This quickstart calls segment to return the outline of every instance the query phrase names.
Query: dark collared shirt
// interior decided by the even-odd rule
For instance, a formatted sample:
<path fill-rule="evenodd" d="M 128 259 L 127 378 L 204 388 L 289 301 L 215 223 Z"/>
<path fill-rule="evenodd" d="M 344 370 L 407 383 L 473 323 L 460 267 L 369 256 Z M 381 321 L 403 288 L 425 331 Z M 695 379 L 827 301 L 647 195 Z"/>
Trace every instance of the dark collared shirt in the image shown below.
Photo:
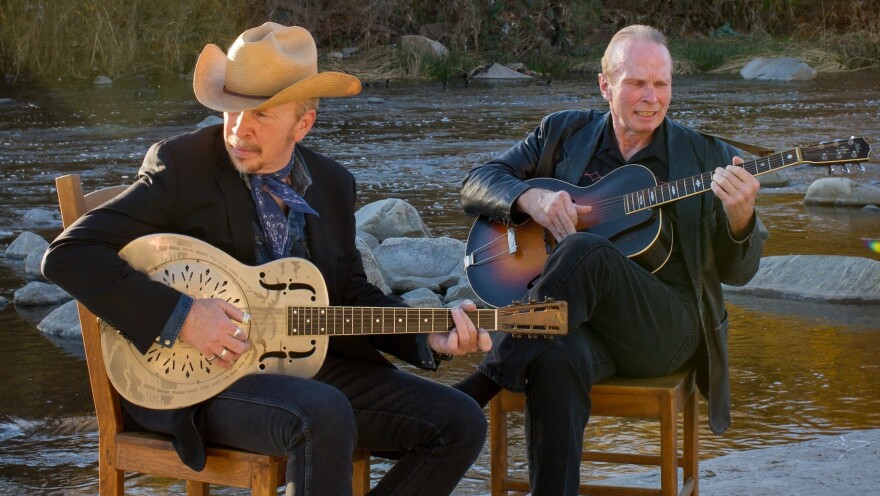
<path fill-rule="evenodd" d="M 658 185 L 668 181 L 669 177 L 669 165 L 665 122 L 657 128 L 651 141 L 646 147 L 636 153 L 629 161 L 625 161 L 619 148 L 618 143 L 614 134 L 611 118 L 606 125 L 601 138 L 578 186 L 589 186 L 595 183 L 612 171 L 620 167 L 631 164 L 639 164 L 650 170 L 656 178 Z M 667 263 L 655 273 L 661 280 L 687 295 L 691 290 L 689 281 L 678 243 L 673 241 L 672 252 Z M 663 214 L 670 220 L 668 216 L 674 208 L 674 203 L 662 206 Z"/>
<path fill-rule="evenodd" d="M 649 145 L 636 153 L 629 161 L 625 161 L 620 151 L 613 129 L 612 120 L 608 119 L 607 123 L 593 155 L 578 186 L 588 186 L 596 182 L 618 167 L 629 164 L 638 164 L 650 169 L 659 183 L 668 181 L 669 172 L 668 157 L 666 146 L 666 127 L 664 123 L 657 129 Z"/>

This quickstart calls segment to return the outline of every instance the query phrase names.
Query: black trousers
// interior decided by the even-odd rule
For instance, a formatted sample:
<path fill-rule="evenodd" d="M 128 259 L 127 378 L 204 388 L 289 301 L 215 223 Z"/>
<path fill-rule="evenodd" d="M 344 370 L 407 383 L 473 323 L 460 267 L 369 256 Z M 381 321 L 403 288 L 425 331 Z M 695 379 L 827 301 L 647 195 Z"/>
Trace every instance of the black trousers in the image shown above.
<path fill-rule="evenodd" d="M 588 394 L 592 384 L 615 374 L 636 377 L 660 376 L 677 370 L 695 353 L 699 342 L 699 316 L 694 302 L 630 260 L 605 239 L 588 233 L 576 233 L 560 242 L 547 261 L 542 275 L 527 297 L 540 300 L 549 297 L 569 303 L 569 334 L 556 340 L 515 338 L 511 335 L 496 335 L 493 349 L 480 366 L 480 370 L 504 388 L 526 392 L 526 437 L 532 492 L 533 496 L 577 494 L 584 430 L 589 419 L 591 406 Z"/>

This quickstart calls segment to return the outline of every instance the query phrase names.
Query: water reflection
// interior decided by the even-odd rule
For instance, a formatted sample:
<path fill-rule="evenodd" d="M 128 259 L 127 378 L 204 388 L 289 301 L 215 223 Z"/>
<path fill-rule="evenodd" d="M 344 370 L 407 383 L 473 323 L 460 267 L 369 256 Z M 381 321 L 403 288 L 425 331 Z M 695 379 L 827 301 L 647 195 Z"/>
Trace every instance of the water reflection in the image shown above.
<path fill-rule="evenodd" d="M 592 77 L 584 80 L 555 81 L 551 87 L 526 84 L 449 84 L 445 91 L 440 83 L 379 85 L 352 99 L 324 101 L 309 145 L 334 157 L 353 171 L 359 183 L 361 205 L 381 198 L 400 197 L 415 205 L 434 234 L 464 239 L 471 221 L 461 214 L 457 188 L 467 169 L 491 158 L 533 129 L 543 115 L 559 109 L 603 106 Z M 703 426 L 700 452 L 703 458 L 854 429 L 880 428 L 880 312 L 877 307 L 857 307 L 732 296 L 730 344 L 734 424 L 724 436 L 713 436 Z M 22 214 L 32 208 L 55 209 L 53 177 L 76 171 L 90 188 L 131 181 L 144 153 L 152 142 L 188 130 L 211 113 L 194 102 L 188 82 L 175 80 L 158 82 L 121 81 L 108 88 L 73 82 L 0 89 L 0 199 L 0 242 L 8 243 L 25 228 L 51 239 L 59 232 L 56 226 L 24 226 Z M 96 490 L 96 430 L 80 343 L 48 338 L 34 328 L 48 309 L 26 311 L 10 305 L 0 311 L 0 374 L 5 380 L 0 392 L 0 494 L 94 494 Z M 725 76 L 676 77 L 671 116 L 699 129 L 778 149 L 859 134 L 874 142 L 880 138 L 880 77 L 873 73 L 822 75 L 814 81 L 797 83 L 749 82 Z M 804 206 L 801 201 L 806 186 L 826 170 L 807 166 L 785 169 L 792 183 L 783 188 L 763 190 L 757 205 L 771 234 L 765 254 L 835 254 L 880 259 L 866 248 L 861 238 L 880 238 L 880 215 L 855 209 Z M 655 438 L 653 425 L 595 419 L 587 436 L 592 443 L 642 448 Z M 133 494 L 183 494 L 182 484 L 132 474 L 127 485 Z M 464 495 L 487 494 L 488 455 L 485 451 L 457 492 Z M 18 263 L 0 263 L 0 294 L 8 298 L 25 283 Z M 451 383 L 473 370 L 477 356 L 456 361 L 440 373 L 426 375 Z M 875 159 L 853 180 L 880 186 L 880 170 Z M 514 466 L 524 467 L 522 432 L 515 429 Z M 231 489 L 218 489 L 217 494 L 242 494 Z M 376 477 L 388 467 L 377 462 Z"/>

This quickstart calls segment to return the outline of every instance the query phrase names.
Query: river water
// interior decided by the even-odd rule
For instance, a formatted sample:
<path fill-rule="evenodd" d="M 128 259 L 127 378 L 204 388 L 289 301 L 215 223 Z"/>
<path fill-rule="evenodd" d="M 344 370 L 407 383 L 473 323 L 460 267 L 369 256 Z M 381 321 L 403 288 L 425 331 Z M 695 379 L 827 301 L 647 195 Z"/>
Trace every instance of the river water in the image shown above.
<path fill-rule="evenodd" d="M 482 84 L 452 81 L 444 88 L 439 82 L 370 84 L 358 98 L 322 101 L 319 119 L 306 144 L 339 160 L 353 172 L 359 182 L 360 205 L 386 197 L 402 198 L 417 207 L 434 235 L 465 239 L 471 221 L 462 214 L 458 198 L 459 182 L 468 169 L 497 155 L 536 126 L 543 114 L 568 108 L 605 108 L 593 76 L 542 85 L 530 82 Z M 710 434 L 704 423 L 701 429 L 701 458 L 858 429 L 880 428 L 880 308 L 863 306 L 737 297 L 730 298 L 733 427 L 721 437 Z M 147 146 L 162 138 L 189 130 L 210 114 L 192 98 L 189 81 L 118 81 L 108 88 L 68 81 L 0 88 L 0 248 L 26 229 L 52 240 L 59 228 L 27 225 L 22 219 L 26 210 L 56 208 L 53 178 L 65 173 L 81 173 L 88 188 L 132 181 Z M 95 494 L 97 490 L 97 434 L 80 342 L 45 337 L 34 327 L 50 309 L 18 309 L 11 303 L 0 311 L 0 484 L 0 494 Z M 814 81 L 789 83 L 744 81 L 732 76 L 677 76 L 670 116 L 698 129 L 779 150 L 854 135 L 876 140 L 880 134 L 880 73 L 821 74 Z M 864 241 L 880 238 L 880 214 L 849 208 L 805 207 L 800 200 L 811 181 L 828 173 L 824 168 L 801 166 L 785 170 L 791 180 L 787 187 L 762 189 L 757 207 L 771 234 L 764 255 L 813 254 L 844 255 L 880 259 Z M 637 450 L 653 439 L 654 425 L 593 419 L 587 441 L 599 444 L 626 444 Z M 132 494 L 177 494 L 185 491 L 180 483 L 132 474 L 127 487 Z M 456 491 L 463 495 L 488 494 L 488 455 L 485 451 Z M 26 283 L 19 263 L 0 259 L 0 294 L 11 301 L 14 291 Z M 471 372 L 478 360 L 477 356 L 457 360 L 430 377 L 450 383 Z M 876 158 L 849 178 L 880 187 L 880 170 Z M 512 450 L 518 467 L 525 467 L 521 434 Z M 602 476 L 623 470 L 584 469 L 585 476 Z M 378 477 L 388 466 L 377 460 L 373 475 Z M 220 489 L 217 494 L 241 494 L 236 490 Z"/>

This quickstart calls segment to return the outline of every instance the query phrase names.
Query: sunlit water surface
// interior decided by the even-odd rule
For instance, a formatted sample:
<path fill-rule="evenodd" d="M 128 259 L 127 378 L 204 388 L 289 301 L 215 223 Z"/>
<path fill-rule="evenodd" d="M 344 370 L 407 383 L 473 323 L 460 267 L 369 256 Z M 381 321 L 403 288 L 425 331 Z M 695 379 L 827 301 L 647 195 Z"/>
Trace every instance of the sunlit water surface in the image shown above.
<path fill-rule="evenodd" d="M 473 166 L 492 158 L 534 128 L 545 113 L 568 108 L 604 108 L 591 76 L 585 80 L 554 81 L 550 87 L 529 83 L 469 84 L 451 82 L 444 91 L 440 83 L 372 83 L 360 97 L 322 102 L 318 123 L 306 143 L 340 161 L 353 172 L 359 183 L 360 205 L 386 197 L 402 198 L 417 207 L 434 235 L 465 239 L 471 221 L 460 210 L 458 190 L 461 177 Z M 803 440 L 820 435 L 880 427 L 880 308 L 848 306 L 732 296 L 728 306 L 732 321 L 730 341 L 734 426 L 720 437 L 701 427 L 701 458 L 707 459 L 735 451 Z M 68 82 L 0 88 L 0 235 L 4 247 L 25 229 L 53 239 L 59 228 L 24 225 L 22 215 L 31 208 L 55 209 L 54 177 L 79 172 L 89 188 L 132 181 L 147 146 L 162 138 L 186 131 L 211 113 L 194 102 L 188 81 L 116 81 L 111 88 Z M 95 494 L 97 490 L 97 433 L 80 342 L 44 337 L 34 326 L 51 309 L 25 309 L 9 304 L 0 313 L 0 460 L 0 494 Z M 731 76 L 683 76 L 676 78 L 671 116 L 698 129 L 779 150 L 857 134 L 873 141 L 880 137 L 880 73 L 826 75 L 801 83 L 747 82 Z M 807 166 L 786 169 L 791 181 L 787 187 L 762 190 L 758 208 L 771 233 L 765 255 L 830 254 L 880 259 L 865 246 L 865 239 L 880 239 L 880 214 L 854 209 L 804 206 L 801 201 L 808 184 L 828 171 Z M 653 424 L 594 419 L 587 435 L 588 443 L 624 445 L 639 449 L 655 438 Z M 126 487 L 134 495 L 184 493 L 181 483 L 133 474 Z M 457 490 L 458 495 L 488 494 L 488 454 L 484 452 Z M 12 300 L 13 292 L 26 283 L 18 262 L 0 262 L 0 295 Z M 470 357 L 445 365 L 439 374 L 425 374 L 443 382 L 453 382 L 472 371 L 479 357 Z M 880 169 L 874 160 L 851 178 L 865 184 L 880 186 Z M 525 468 L 522 433 L 515 430 L 512 452 L 518 467 Z M 587 476 L 622 473 L 621 469 L 584 469 Z M 388 465 L 376 459 L 373 477 L 380 477 Z M 216 494 L 240 494 L 224 487 Z"/>

